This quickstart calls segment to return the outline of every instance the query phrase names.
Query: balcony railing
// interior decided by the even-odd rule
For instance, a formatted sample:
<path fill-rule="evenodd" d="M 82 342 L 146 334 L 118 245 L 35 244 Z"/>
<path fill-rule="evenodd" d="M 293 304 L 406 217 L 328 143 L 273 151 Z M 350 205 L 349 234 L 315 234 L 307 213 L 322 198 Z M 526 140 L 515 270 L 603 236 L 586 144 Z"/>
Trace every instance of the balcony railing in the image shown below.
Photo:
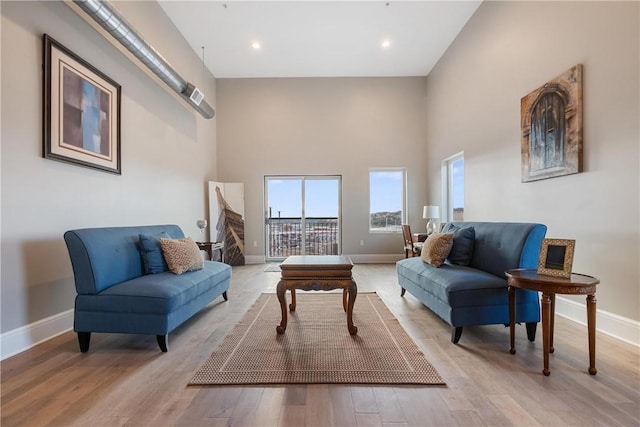
<path fill-rule="evenodd" d="M 305 218 L 303 231 L 302 218 L 267 218 L 267 224 L 268 258 L 284 258 L 294 255 L 339 255 L 339 235 L 338 218 Z"/>

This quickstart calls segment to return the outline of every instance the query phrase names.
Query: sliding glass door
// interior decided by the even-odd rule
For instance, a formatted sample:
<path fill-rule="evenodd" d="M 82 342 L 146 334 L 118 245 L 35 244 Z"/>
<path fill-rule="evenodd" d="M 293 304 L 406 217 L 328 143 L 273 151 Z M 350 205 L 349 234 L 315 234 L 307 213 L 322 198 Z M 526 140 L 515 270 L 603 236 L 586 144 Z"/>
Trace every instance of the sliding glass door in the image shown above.
<path fill-rule="evenodd" d="M 292 255 L 335 255 L 341 253 L 341 223 L 340 219 L 341 203 L 341 176 L 265 176 L 265 252 L 267 261 L 278 261 Z"/>

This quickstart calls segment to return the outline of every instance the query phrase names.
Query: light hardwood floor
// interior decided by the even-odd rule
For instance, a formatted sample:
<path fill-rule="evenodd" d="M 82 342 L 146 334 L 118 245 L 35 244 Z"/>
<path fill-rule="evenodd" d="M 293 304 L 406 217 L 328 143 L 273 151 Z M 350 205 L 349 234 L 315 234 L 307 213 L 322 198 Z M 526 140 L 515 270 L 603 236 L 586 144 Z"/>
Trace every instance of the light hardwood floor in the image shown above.
<path fill-rule="evenodd" d="M 509 330 L 501 325 L 465 328 L 458 346 L 450 343 L 450 328 L 409 294 L 401 298 L 394 265 L 355 265 L 354 274 L 360 291 L 377 291 L 446 382 L 446 386 L 426 387 L 405 386 L 383 387 L 331 385 L 306 385 L 259 387 L 186 387 L 187 382 L 262 292 L 274 292 L 280 274 L 264 271 L 265 264 L 234 267 L 228 302 L 218 299 L 171 334 L 168 353 L 160 353 L 155 337 L 106 334 L 93 334 L 90 350 L 86 355 L 79 352 L 75 334 L 67 333 L 1 363 L 1 426 L 12 426 L 389 426 L 640 426 L 640 350 L 601 334 L 597 336 L 597 376 L 588 375 L 587 327 L 556 317 L 555 352 L 550 358 L 551 376 L 543 377 L 540 329 L 535 343 L 528 343 L 523 325 L 517 328 L 517 355 L 509 355 Z"/>

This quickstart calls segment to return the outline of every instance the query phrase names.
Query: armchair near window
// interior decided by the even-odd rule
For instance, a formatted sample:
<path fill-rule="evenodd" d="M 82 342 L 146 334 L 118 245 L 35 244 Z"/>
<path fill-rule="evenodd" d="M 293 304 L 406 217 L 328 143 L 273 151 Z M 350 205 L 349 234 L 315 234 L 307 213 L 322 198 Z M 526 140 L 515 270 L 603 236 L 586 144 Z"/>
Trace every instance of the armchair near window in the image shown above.
<path fill-rule="evenodd" d="M 407 223 L 402 225 L 402 230 L 404 242 L 405 258 L 416 256 L 419 256 L 422 250 L 423 242 L 415 242 L 412 235 L 410 227 Z"/>

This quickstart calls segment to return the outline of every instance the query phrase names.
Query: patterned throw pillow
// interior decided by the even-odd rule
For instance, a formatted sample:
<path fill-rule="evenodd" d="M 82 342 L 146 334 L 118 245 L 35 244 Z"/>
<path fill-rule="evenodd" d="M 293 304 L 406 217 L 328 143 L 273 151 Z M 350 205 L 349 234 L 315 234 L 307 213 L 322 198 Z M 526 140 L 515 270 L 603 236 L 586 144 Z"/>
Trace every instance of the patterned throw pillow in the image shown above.
<path fill-rule="evenodd" d="M 199 248 L 192 238 L 187 237 L 180 239 L 174 239 L 160 238 L 160 242 L 166 262 L 171 272 L 178 275 L 188 271 L 198 270 L 203 268 L 204 262 Z"/>
<path fill-rule="evenodd" d="M 421 259 L 425 262 L 437 268 L 442 265 L 451 250 L 453 243 L 453 233 L 431 233 L 426 240 L 422 249 L 421 255 Z"/>

